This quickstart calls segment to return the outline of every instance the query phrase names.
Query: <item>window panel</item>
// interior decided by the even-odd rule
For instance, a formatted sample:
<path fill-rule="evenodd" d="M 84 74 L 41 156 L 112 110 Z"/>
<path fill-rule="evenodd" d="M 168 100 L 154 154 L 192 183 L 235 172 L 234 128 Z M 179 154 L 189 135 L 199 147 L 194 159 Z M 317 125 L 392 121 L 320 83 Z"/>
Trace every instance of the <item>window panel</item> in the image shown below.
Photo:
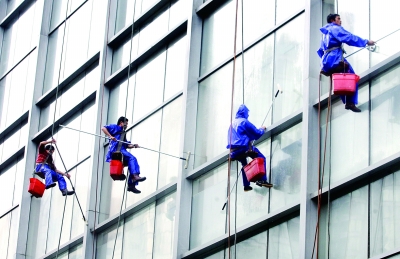
<path fill-rule="evenodd" d="M 96 254 L 96 258 L 101 259 L 107 259 L 112 258 L 113 251 L 114 253 L 114 258 L 122 258 L 122 238 L 124 234 L 124 224 L 120 224 L 118 232 L 118 235 L 115 247 L 115 249 L 114 250 L 114 245 L 117 232 L 117 226 L 116 224 L 111 227 L 97 236 Z M 132 247 L 132 241 L 129 246 Z"/>
<path fill-rule="evenodd" d="M 226 198 L 226 175 L 228 171 L 228 164 L 226 163 L 193 181 L 192 205 L 190 235 L 190 249 L 197 247 L 222 235 L 225 234 L 226 228 L 226 210 L 221 210 L 221 209 Z M 231 182 L 233 183 L 236 178 L 236 168 L 233 168 L 231 175 Z M 210 229 L 210 222 L 212 222 L 213 227 Z"/>
<path fill-rule="evenodd" d="M 189 1 L 187 0 L 173 0 L 171 4 L 169 18 L 169 30 L 173 29 L 176 26 L 187 18 L 188 9 L 188 5 Z"/>
<path fill-rule="evenodd" d="M 121 46 L 113 50 L 112 70 L 111 72 L 113 73 L 117 71 L 122 67 L 128 66 L 129 60 L 133 60 L 138 56 L 139 34 L 134 32 L 135 35 L 133 36 L 132 40 L 129 40 L 126 42 Z M 131 54 L 129 54 L 130 49 L 131 50 Z M 133 72 L 132 70 L 131 73 Z"/>
<path fill-rule="evenodd" d="M 135 11 L 140 12 L 140 10 L 136 10 L 135 7 L 136 2 L 141 2 L 138 0 L 139 1 L 133 0 L 118 0 L 117 3 L 117 12 L 115 26 L 115 34 L 117 33 L 126 26 L 127 26 L 133 22 L 133 17 Z"/>
<path fill-rule="evenodd" d="M 399 247 L 400 243 L 400 239 L 398 237 L 398 230 L 400 226 L 399 213 L 400 215 L 400 202 L 399 198 L 400 186 L 400 171 L 396 172 L 376 181 L 371 184 L 371 193 L 370 197 L 371 201 L 370 216 L 370 253 L 371 257 L 384 253 L 389 252 Z"/>
<path fill-rule="evenodd" d="M 133 122 L 141 118 L 149 112 L 154 109 L 162 103 L 163 99 L 164 80 L 165 74 L 165 63 L 166 55 L 164 50 L 162 53 L 157 56 L 149 62 L 138 69 L 136 76 L 135 95 L 133 111 Z"/>
<path fill-rule="evenodd" d="M 187 40 L 185 35 L 184 37 L 180 39 L 172 45 L 171 44 L 167 50 L 166 64 L 164 96 L 163 100 L 166 101 L 175 94 L 184 89 L 185 83 L 184 81 L 186 72 L 187 48 Z"/>
<path fill-rule="evenodd" d="M 371 164 L 381 160 L 400 151 L 400 141 L 398 137 L 400 133 L 400 115 L 398 109 L 400 102 L 399 95 L 400 97 L 400 79 L 399 75 L 400 67 L 398 64 L 397 66 L 385 72 L 371 81 L 371 160 Z"/>
<path fill-rule="evenodd" d="M 304 60 L 303 61 L 304 49 L 304 31 L 297 28 L 304 28 L 304 15 L 301 15 L 280 29 L 276 32 L 274 78 L 274 92 L 276 92 L 280 86 L 284 93 L 277 98 L 276 98 L 273 109 L 273 122 L 276 122 L 291 114 L 302 107 L 303 103 L 303 80 L 302 76 Z"/>
<path fill-rule="evenodd" d="M 299 217 L 297 217 L 279 225 L 274 227 L 269 230 L 268 258 L 287 259 L 294 259 L 299 258 L 299 229 L 300 225 L 299 221 Z"/>
<path fill-rule="evenodd" d="M 20 3 L 24 1 L 22 0 L 7 0 L 7 8 L 6 15 L 7 15 L 13 11 L 19 4 L 22 4 Z"/>
<path fill-rule="evenodd" d="M 366 186 L 343 196 L 331 202 L 329 210 L 330 210 L 330 214 L 327 205 L 322 206 L 320 221 L 319 254 L 320 258 L 348 258 L 368 258 L 368 187 Z M 328 256 L 328 246 L 329 244 L 330 255 Z M 329 225 L 329 234 L 328 231 L 328 223 Z"/>
<path fill-rule="evenodd" d="M 0 233 L 0 254 L 1 258 L 7 258 L 8 248 L 9 239 L 10 233 L 10 229 L 11 213 L 9 213 L 1 218 L 0 219 L 0 227 L 2 230 Z"/>
<path fill-rule="evenodd" d="M 16 252 L 16 245 L 18 229 L 19 213 L 19 208 L 17 208 L 11 212 L 0 218 L 0 227 L 2 231 L 0 233 L 0 254 L 1 258 L 8 259 L 15 258 Z"/>
<path fill-rule="evenodd" d="M 0 75 L 2 75 L 6 72 L 16 64 L 37 44 L 38 30 L 40 26 L 41 15 L 40 8 L 36 8 L 36 2 L 24 12 L 19 14 L 4 31 L 1 50 L 0 61 Z"/>
<path fill-rule="evenodd" d="M 173 255 L 174 241 L 175 213 L 176 207 L 176 192 L 173 193 L 157 201 L 155 212 L 154 242 L 153 247 L 153 259 L 163 259 L 172 258 Z"/>
<path fill-rule="evenodd" d="M 257 258 L 261 259 L 263 258 L 267 258 L 267 231 L 265 231 L 259 234 L 258 234 L 238 243 L 235 248 L 231 246 L 231 254 L 232 254 L 231 258 Z M 280 258 L 278 257 L 269 257 L 272 258 Z M 235 254 L 235 250 L 236 252 L 238 254 Z"/>
<path fill-rule="evenodd" d="M 306 1 L 304 0 L 276 0 L 276 24 L 278 24 L 282 22 L 290 17 L 303 8 L 305 8 Z M 300 27 L 298 28 L 302 28 L 304 27 Z"/>
<path fill-rule="evenodd" d="M 62 22 L 64 21 L 66 14 L 67 9 L 66 8 L 68 3 L 68 10 L 67 15 L 69 15 L 77 9 L 81 4 L 85 2 L 85 0 L 75 0 L 63 1 L 53 0 L 51 17 L 50 30 L 52 30 L 58 25 Z"/>
<path fill-rule="evenodd" d="M 21 147 L 25 146 L 26 142 L 25 142 L 28 135 L 27 132 L 28 128 L 27 127 L 27 121 L 22 122 L 24 123 L 19 124 L 20 128 L 15 130 L 10 133 L 7 134 L 4 138 L 0 140 L 0 149 L 2 149 L 2 153 L 0 159 L 0 163 L 4 162 L 5 161 L 11 156 L 17 152 Z"/>
<path fill-rule="evenodd" d="M 273 137 L 271 153 L 271 181 L 274 186 L 271 190 L 271 197 L 270 210 L 271 212 L 290 204 L 299 201 L 301 174 L 301 166 L 302 154 L 301 150 L 302 146 L 302 138 L 301 140 L 302 132 L 301 123 L 300 123 L 278 135 Z"/>
<path fill-rule="evenodd" d="M 179 153 L 180 149 L 180 145 L 182 137 L 181 135 L 182 115 L 182 106 L 183 98 L 179 98 L 174 101 L 166 106 L 163 110 L 161 137 L 160 152 L 177 156 L 182 156 Z M 177 181 L 178 174 L 181 164 L 182 164 L 180 159 L 175 158 L 161 154 L 159 159 L 159 166 L 158 181 L 157 188 L 159 189 L 166 185 Z"/>

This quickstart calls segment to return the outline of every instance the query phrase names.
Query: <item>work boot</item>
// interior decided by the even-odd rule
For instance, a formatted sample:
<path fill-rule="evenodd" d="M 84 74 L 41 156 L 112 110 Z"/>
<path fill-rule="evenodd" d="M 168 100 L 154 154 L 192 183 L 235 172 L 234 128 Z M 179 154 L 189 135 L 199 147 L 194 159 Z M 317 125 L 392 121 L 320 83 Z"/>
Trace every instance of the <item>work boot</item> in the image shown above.
<path fill-rule="evenodd" d="M 244 191 L 247 192 L 252 190 L 253 188 L 250 186 L 244 186 Z"/>
<path fill-rule="evenodd" d="M 63 196 L 69 195 L 67 196 L 72 195 L 76 192 L 72 190 L 73 191 L 69 191 L 66 189 L 62 190 L 61 191 Z"/>
<path fill-rule="evenodd" d="M 361 111 L 360 109 L 356 107 L 354 103 L 346 103 L 345 108 L 345 109 L 350 110 L 354 112 L 361 112 Z"/>
<path fill-rule="evenodd" d="M 256 186 L 257 185 L 261 187 L 265 187 L 269 188 L 273 187 L 273 184 L 270 183 L 264 180 L 260 180 L 256 182 Z"/>
<path fill-rule="evenodd" d="M 136 194 L 140 194 L 142 192 L 140 190 L 136 189 L 135 185 L 132 185 L 128 186 L 128 187 L 127 191 L 132 192 Z"/>
<path fill-rule="evenodd" d="M 146 180 L 146 177 L 140 177 L 139 174 L 132 174 L 132 181 L 135 182 L 141 182 Z"/>
<path fill-rule="evenodd" d="M 52 184 L 51 182 L 51 184 L 46 186 L 45 189 L 49 189 L 57 185 L 56 184 L 54 181 Z"/>

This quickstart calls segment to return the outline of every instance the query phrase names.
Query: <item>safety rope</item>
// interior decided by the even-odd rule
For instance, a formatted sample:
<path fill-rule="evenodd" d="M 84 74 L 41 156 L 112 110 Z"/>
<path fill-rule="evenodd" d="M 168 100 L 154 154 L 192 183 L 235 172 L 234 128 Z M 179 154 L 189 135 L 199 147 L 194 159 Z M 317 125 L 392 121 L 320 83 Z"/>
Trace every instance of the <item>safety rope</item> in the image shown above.
<path fill-rule="evenodd" d="M 102 93 L 101 94 L 101 98 L 100 119 L 100 128 L 102 125 L 103 114 L 104 102 L 104 98 L 105 86 L 107 63 L 108 44 L 109 34 L 110 12 L 111 8 L 110 8 L 112 0 L 109 0 L 108 3 L 107 19 L 106 34 L 105 53 L 103 57 L 104 62 L 103 71 L 103 85 L 100 89 Z M 96 182 L 96 186 L 95 190 L 96 190 L 95 198 L 94 215 L 93 234 L 92 241 L 92 259 L 95 257 L 95 239 L 96 233 L 97 211 L 98 195 L 99 173 L 99 166 L 98 166 L 101 162 L 100 157 L 100 153 L 102 152 L 97 152 L 97 159 Z M 99 138 L 98 145 L 98 150 L 102 149 L 102 145 L 101 138 Z"/>
<path fill-rule="evenodd" d="M 127 78 L 126 96 L 125 100 L 124 123 L 124 125 L 127 120 L 126 117 L 127 112 L 128 100 L 128 95 L 130 79 L 130 74 L 132 58 L 133 37 L 134 31 L 134 24 L 136 5 L 135 6 L 133 12 L 132 24 L 131 28 L 130 43 L 130 49 Z M 123 189 L 123 194 L 119 215 L 117 225 L 116 235 L 115 237 L 112 255 L 112 259 L 114 258 L 115 249 L 118 235 L 119 231 L 119 226 L 121 218 L 122 210 L 125 198 L 127 186 L 127 182 L 129 181 L 130 173 L 128 167 L 127 171 L 129 172 Z M 121 142 L 118 143 L 121 144 Z M 125 127 L 124 130 L 125 132 Z"/>

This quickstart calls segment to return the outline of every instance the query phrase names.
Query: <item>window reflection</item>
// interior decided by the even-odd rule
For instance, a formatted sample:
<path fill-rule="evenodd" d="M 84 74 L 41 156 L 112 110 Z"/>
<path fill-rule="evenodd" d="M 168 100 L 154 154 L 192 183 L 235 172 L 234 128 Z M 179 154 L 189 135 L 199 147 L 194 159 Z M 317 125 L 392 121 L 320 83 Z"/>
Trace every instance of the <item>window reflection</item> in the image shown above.
<path fill-rule="evenodd" d="M 0 233 L 0 258 L 12 258 L 16 253 L 17 238 L 18 228 L 19 212 L 19 208 L 18 208 L 0 218 L 0 227 L 2 231 Z"/>

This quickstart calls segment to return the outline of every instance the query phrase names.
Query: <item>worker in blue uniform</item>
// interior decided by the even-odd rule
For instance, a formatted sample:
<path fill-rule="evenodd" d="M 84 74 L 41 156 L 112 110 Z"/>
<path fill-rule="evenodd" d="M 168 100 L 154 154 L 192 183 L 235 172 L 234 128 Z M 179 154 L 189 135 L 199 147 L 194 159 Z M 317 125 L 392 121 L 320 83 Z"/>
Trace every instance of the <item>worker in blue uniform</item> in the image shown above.
<path fill-rule="evenodd" d="M 142 192 L 135 187 L 140 182 L 146 180 L 146 177 L 140 177 L 140 168 L 136 158 L 130 153 L 125 149 L 135 148 L 139 148 L 139 144 L 130 144 L 122 143 L 120 151 L 123 156 L 123 160 L 127 163 L 130 174 L 128 180 L 128 191 L 135 193 L 140 193 Z M 113 124 L 107 125 L 102 127 L 102 131 L 110 138 L 109 150 L 106 156 L 106 162 L 110 162 L 112 155 L 118 149 L 119 140 L 125 142 L 132 143 L 130 141 L 126 141 L 127 138 L 121 139 L 121 134 L 126 130 L 128 123 L 128 119 L 122 116 L 118 119 L 117 124 Z"/>
<path fill-rule="evenodd" d="M 252 146 L 252 141 L 260 138 L 266 131 L 266 127 L 256 128 L 252 123 L 248 121 L 249 114 L 249 110 L 243 103 L 238 109 L 234 120 L 228 131 L 228 142 L 227 149 L 230 149 L 231 151 L 230 155 L 232 160 L 237 160 L 241 163 L 243 167 L 247 164 L 246 154 L 251 148 L 253 152 L 252 159 L 259 157 L 264 159 L 264 169 L 266 173 L 266 166 L 265 157 L 256 147 Z M 244 191 L 248 191 L 252 190 L 250 183 L 247 178 L 242 167 L 242 176 Z M 268 182 L 266 174 L 265 174 L 262 179 L 255 183 L 259 186 L 263 186 L 269 188 L 274 186 Z"/>
<path fill-rule="evenodd" d="M 345 30 L 341 25 L 341 20 L 339 14 L 329 14 L 327 17 L 327 23 L 324 27 L 320 28 L 322 34 L 321 46 L 317 52 L 321 60 L 321 73 L 329 76 L 333 73 L 355 73 L 353 69 L 346 59 L 343 56 L 344 51 L 342 45 L 344 43 L 351 46 L 360 47 L 364 47 L 367 45 L 373 45 L 376 43 L 371 40 L 363 39 Z M 344 104 L 345 102 L 345 109 L 351 110 L 354 112 L 361 112 L 361 110 L 355 106 L 358 104 L 358 83 L 354 95 L 340 96 Z"/>

